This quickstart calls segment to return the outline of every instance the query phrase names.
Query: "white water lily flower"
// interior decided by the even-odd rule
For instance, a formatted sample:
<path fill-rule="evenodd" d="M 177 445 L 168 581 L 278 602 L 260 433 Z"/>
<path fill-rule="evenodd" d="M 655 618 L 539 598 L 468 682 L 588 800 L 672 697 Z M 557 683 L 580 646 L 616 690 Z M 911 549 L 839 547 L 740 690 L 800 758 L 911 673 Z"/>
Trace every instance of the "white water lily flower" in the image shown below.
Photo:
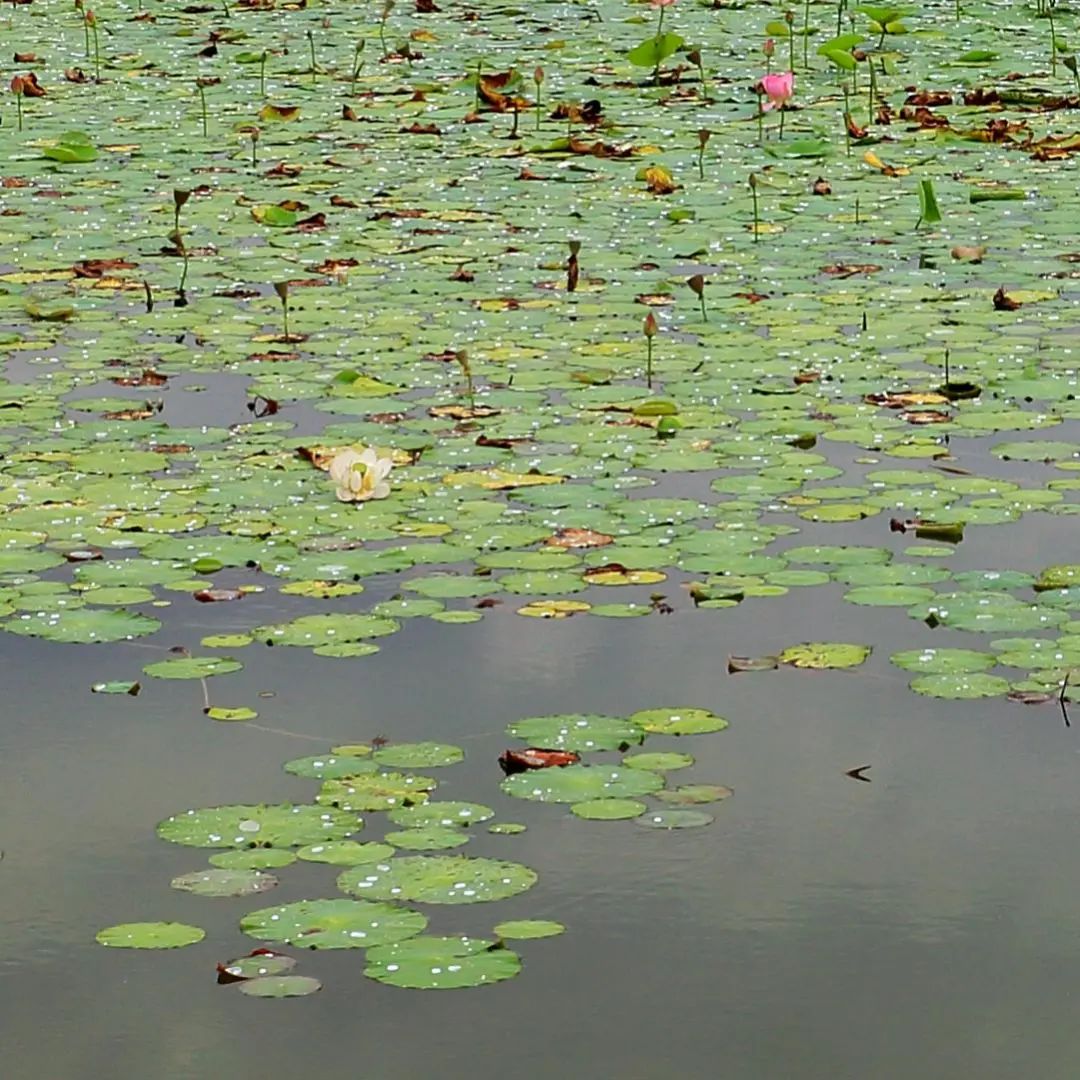
<path fill-rule="evenodd" d="M 330 462 L 329 474 L 337 486 L 336 495 L 340 501 L 362 501 L 387 498 L 391 489 L 386 480 L 393 466 L 390 456 L 380 456 L 375 449 L 370 447 L 362 451 L 347 449 L 337 454 Z"/>

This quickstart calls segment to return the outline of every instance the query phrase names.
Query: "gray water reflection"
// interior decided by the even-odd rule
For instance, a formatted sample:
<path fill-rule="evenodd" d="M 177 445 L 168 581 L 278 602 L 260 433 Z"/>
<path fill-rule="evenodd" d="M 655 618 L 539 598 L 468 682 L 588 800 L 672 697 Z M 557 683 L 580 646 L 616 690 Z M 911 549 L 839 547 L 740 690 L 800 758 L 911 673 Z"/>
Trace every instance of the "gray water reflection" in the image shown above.
<path fill-rule="evenodd" d="M 4 637 L 0 649 L 6 715 L 0 730 L 0 794 L 5 1076 L 155 1078 L 293 1076 L 310 1069 L 390 1080 L 405 1076 L 550 1078 L 782 1077 L 1074 1077 L 1076 1052 L 1070 990 L 1080 935 L 1080 867 L 1072 856 L 1079 794 L 1075 737 L 1052 708 L 1025 708 L 1005 702 L 941 703 L 913 696 L 886 656 L 921 639 L 903 612 L 845 606 L 838 586 L 718 612 L 621 621 L 580 618 L 554 626 L 499 612 L 475 627 L 443 627 L 415 619 L 378 655 L 355 662 L 324 661 L 296 649 L 245 649 L 245 671 L 210 684 L 221 704 L 258 703 L 260 727 L 206 722 L 197 685 L 149 683 L 138 700 L 90 696 L 93 680 L 128 677 L 161 649 L 138 644 L 88 649 Z M 501 987 L 451 994 L 414 994 L 364 981 L 360 954 L 305 955 L 302 969 L 325 980 L 324 993 L 297 1002 L 255 1002 L 213 982 L 214 963 L 251 947 L 235 926 L 251 900 L 205 900 L 169 890 L 171 876 L 204 865 L 204 853 L 167 846 L 152 836 L 155 821 L 187 806 L 310 798 L 314 784 L 279 772 L 285 758 L 380 733 L 399 739 L 441 737 L 467 747 L 467 762 L 446 773 L 441 795 L 483 801 L 531 828 L 521 837 L 474 836 L 468 852 L 519 858 L 541 872 L 533 891 L 501 904 L 432 910 L 432 930 L 482 933 L 503 917 L 553 917 L 570 925 L 565 937 L 522 945 L 526 972 Z M 728 732 L 686 741 L 698 762 L 683 778 L 733 786 L 712 827 L 662 836 L 622 823 L 581 823 L 559 808 L 505 799 L 494 763 L 507 721 L 532 712 L 622 711 L 675 702 L 712 707 L 733 721 Z M 760 653 L 822 633 L 872 641 L 876 653 L 858 673 L 725 675 L 727 652 Z M 173 954 L 108 953 L 91 940 L 100 925 L 147 918 L 179 919 L 207 927 L 207 942 Z M 1009 565 L 1032 569 L 1069 540 L 1067 520 L 1032 514 L 1010 536 Z M 303 864 L 282 870 L 277 902 L 333 893 L 333 871 Z M 969 565 L 991 565 L 1001 529 L 974 530 L 960 557 Z M 846 779 L 844 769 L 870 763 L 871 785 Z M 193 615 L 220 630 L 232 616 L 199 610 Z M 936 631 L 935 643 L 970 642 L 969 636 Z M 193 642 L 205 628 L 172 635 Z"/>

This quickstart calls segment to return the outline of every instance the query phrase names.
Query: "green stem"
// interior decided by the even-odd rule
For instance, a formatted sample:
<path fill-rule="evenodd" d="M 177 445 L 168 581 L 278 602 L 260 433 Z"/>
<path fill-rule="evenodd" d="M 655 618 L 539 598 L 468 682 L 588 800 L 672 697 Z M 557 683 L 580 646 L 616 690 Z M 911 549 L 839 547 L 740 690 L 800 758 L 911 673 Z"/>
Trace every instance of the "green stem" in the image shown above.
<path fill-rule="evenodd" d="M 89 25 L 84 16 L 83 20 L 84 36 L 85 57 L 89 59 L 91 55 Z"/>
<path fill-rule="evenodd" d="M 873 56 L 868 57 L 869 79 L 868 106 L 868 120 L 870 124 L 874 124 L 874 109 L 877 96 L 876 87 L 876 74 Z"/>
<path fill-rule="evenodd" d="M 705 300 L 704 297 L 704 290 L 699 296 L 699 303 L 703 321 L 708 322 Z"/>
<path fill-rule="evenodd" d="M 540 84 L 536 83 L 535 123 L 536 130 L 540 130 L 541 124 L 541 107 Z"/>
<path fill-rule="evenodd" d="M 100 83 L 100 53 L 98 29 L 96 23 L 93 27 L 94 49 L 95 75 L 95 81 Z"/>
<path fill-rule="evenodd" d="M 704 148 L 704 144 L 699 145 L 698 162 L 699 179 L 704 181 L 704 170 L 703 166 Z"/>
<path fill-rule="evenodd" d="M 208 135 L 208 117 L 205 94 L 205 89 L 200 83 L 197 87 L 200 98 L 201 107 L 202 133 L 205 139 Z"/>
<path fill-rule="evenodd" d="M 22 93 L 16 94 L 17 114 L 18 131 L 21 132 L 23 129 L 23 112 Z"/>
<path fill-rule="evenodd" d="M 803 69 L 809 71 L 808 51 L 809 37 L 809 12 L 810 0 L 804 0 L 803 44 Z"/>
<path fill-rule="evenodd" d="M 365 44 L 364 39 L 360 39 L 355 48 L 350 92 L 350 96 L 355 96 L 357 79 L 363 66 L 360 57 Z"/>
<path fill-rule="evenodd" d="M 185 247 L 182 251 L 183 263 L 183 269 L 181 278 L 179 283 L 178 292 L 182 298 L 184 294 L 189 267 L 189 256 Z"/>
<path fill-rule="evenodd" d="M 758 199 L 756 189 L 756 183 L 752 180 L 751 185 L 753 212 L 753 239 L 754 243 L 759 242 L 759 214 Z"/>
<path fill-rule="evenodd" d="M 287 300 L 283 298 L 282 302 L 283 312 L 284 339 L 287 344 L 290 340 L 289 319 L 289 308 Z"/>
<path fill-rule="evenodd" d="M 1052 3 L 1047 6 L 1046 10 L 1049 21 L 1050 31 L 1051 59 L 1051 74 L 1056 77 L 1057 69 L 1057 58 L 1056 35 L 1053 18 L 1053 5 Z"/>
<path fill-rule="evenodd" d="M 306 35 L 308 39 L 311 63 L 311 72 L 313 85 L 317 82 L 317 73 L 316 52 L 313 31 L 308 28 Z"/>
<path fill-rule="evenodd" d="M 651 337 L 647 337 L 647 385 L 650 390 L 652 387 L 652 376 L 653 354 L 653 341 Z"/>
<path fill-rule="evenodd" d="M 260 62 L 260 96 L 265 98 L 266 94 L 266 85 L 265 78 L 266 72 L 267 52 L 264 50 L 261 55 Z"/>
<path fill-rule="evenodd" d="M 757 91 L 758 105 L 758 141 L 761 145 L 764 141 L 764 127 L 763 120 L 764 116 L 763 103 L 763 95 L 759 84 Z"/>

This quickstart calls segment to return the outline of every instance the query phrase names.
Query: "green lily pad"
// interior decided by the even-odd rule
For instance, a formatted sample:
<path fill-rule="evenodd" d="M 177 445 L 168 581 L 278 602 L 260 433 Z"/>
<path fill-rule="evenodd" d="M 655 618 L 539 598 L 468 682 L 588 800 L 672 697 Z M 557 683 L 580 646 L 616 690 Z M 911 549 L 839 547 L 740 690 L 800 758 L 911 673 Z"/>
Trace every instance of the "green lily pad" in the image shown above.
<path fill-rule="evenodd" d="M 711 733 L 723 730 L 728 726 L 728 721 L 703 708 L 656 708 L 639 711 L 631 716 L 630 720 L 639 725 L 648 733 L 680 736 Z"/>
<path fill-rule="evenodd" d="M 338 879 L 338 887 L 343 891 L 357 896 L 379 900 L 399 900 L 438 904 L 464 904 L 504 899 L 528 890 L 537 880 L 536 872 L 521 864 L 492 859 L 461 856 L 404 856 L 383 863 L 343 872 Z"/>
<path fill-rule="evenodd" d="M 649 812 L 636 820 L 635 824 L 642 827 L 667 830 L 702 827 L 711 824 L 714 820 L 713 816 L 703 811 L 683 809 L 669 809 Z"/>
<path fill-rule="evenodd" d="M 922 649 L 907 650 L 895 653 L 890 658 L 891 663 L 905 670 L 929 674 L 948 674 L 969 673 L 983 671 L 993 667 L 998 661 L 994 655 L 973 650 L 929 647 Z"/>
<path fill-rule="evenodd" d="M 105 643 L 136 639 L 156 632 L 161 626 L 160 621 L 141 614 L 120 609 L 79 608 L 40 613 L 16 615 L 0 624 L 3 629 L 21 636 L 39 637 L 51 641 L 69 643 Z"/>
<path fill-rule="evenodd" d="M 399 831 L 386 833 L 384 838 L 388 845 L 405 850 L 422 851 L 446 850 L 462 846 L 471 839 L 469 832 L 459 826 L 435 826 L 409 828 Z"/>
<path fill-rule="evenodd" d="M 487 831 L 492 834 L 499 835 L 518 835 L 528 830 L 526 825 L 519 823 L 501 822 L 488 825 Z"/>
<path fill-rule="evenodd" d="M 298 975 L 275 975 L 247 979 L 238 986 L 239 991 L 247 996 L 263 998 L 279 998 L 307 996 L 321 989 L 322 983 L 314 977 Z"/>
<path fill-rule="evenodd" d="M 196 847 L 289 847 L 342 838 L 362 828 L 362 821 L 357 815 L 343 811 L 311 806 L 283 804 L 279 805 L 234 805 L 193 810 L 167 818 L 157 826 L 158 836 L 170 842 Z"/>
<path fill-rule="evenodd" d="M 172 888 L 202 896 L 219 897 L 246 896 L 269 890 L 278 884 L 278 879 L 272 875 L 253 870 L 242 870 L 217 868 L 192 872 L 174 878 L 171 883 Z"/>
<path fill-rule="evenodd" d="M 257 627 L 251 632 L 255 639 L 271 645 L 312 647 L 347 644 L 396 633 L 402 624 L 395 620 L 375 615 L 356 613 L 302 615 L 291 622 Z"/>
<path fill-rule="evenodd" d="M 200 679 L 229 673 L 241 670 L 243 666 L 240 662 L 224 657 L 196 657 L 192 656 L 159 661 L 143 666 L 143 672 L 152 677 L 162 679 Z"/>
<path fill-rule="evenodd" d="M 480 986 L 504 981 L 517 975 L 521 969 L 521 962 L 516 954 L 493 941 L 463 937 L 446 938 L 421 936 L 399 944 L 370 949 L 366 955 L 368 965 L 364 971 L 365 976 L 384 984 L 411 989 L 454 989 Z"/>
<path fill-rule="evenodd" d="M 175 922 L 142 922 L 117 925 L 106 928 L 98 932 L 96 939 L 100 944 L 110 947 L 142 949 L 163 949 L 184 947 L 201 941 L 205 936 L 205 930 L 194 926 Z"/>
<path fill-rule="evenodd" d="M 695 784 L 681 786 L 674 789 L 666 789 L 655 792 L 655 797 L 667 803 L 674 805 L 688 805 L 705 804 L 723 800 L 734 794 L 730 788 L 720 785 Z"/>
<path fill-rule="evenodd" d="M 618 749 L 629 744 L 640 744 L 644 738 L 642 726 L 624 718 L 594 714 L 555 714 L 524 719 L 514 722 L 507 727 L 507 733 L 533 745 L 581 752 L 585 751 Z"/>
<path fill-rule="evenodd" d="M 295 856 L 301 860 L 339 866 L 353 866 L 385 860 L 393 855 L 393 849 L 388 843 L 368 842 L 360 842 L 349 840 L 336 840 L 307 845 L 299 849 Z"/>
<path fill-rule="evenodd" d="M 915 692 L 926 696 L 954 700 L 1000 696 L 1009 692 L 1010 684 L 1007 679 L 981 672 L 950 673 L 928 674 L 914 679 L 910 685 Z"/>
<path fill-rule="evenodd" d="M 432 742 L 409 743 L 384 746 L 374 752 L 374 758 L 379 764 L 395 768 L 427 768 L 454 765 L 464 759 L 464 753 L 459 747 Z"/>
<path fill-rule="evenodd" d="M 210 864 L 223 869 L 236 870 L 255 870 L 279 868 L 295 863 L 297 856 L 291 851 L 279 848 L 257 848 L 255 849 L 240 849 L 217 852 L 209 857 Z"/>
<path fill-rule="evenodd" d="M 1041 572 L 1034 584 L 1035 591 L 1047 591 L 1072 587 L 1080 585 L 1080 564 L 1062 564 L 1048 567 Z"/>
<path fill-rule="evenodd" d="M 682 769 L 695 763 L 692 755 L 674 752 L 649 752 L 629 755 L 623 758 L 621 764 L 627 767 L 661 772 Z"/>
<path fill-rule="evenodd" d="M 531 940 L 561 935 L 567 929 L 564 925 L 558 922 L 547 920 L 513 920 L 500 923 L 493 928 L 493 932 L 500 938 L 515 940 Z"/>
<path fill-rule="evenodd" d="M 240 922 L 241 931 L 259 940 L 277 942 L 315 949 L 361 948 L 401 941 L 421 933 L 427 924 L 427 918 L 421 913 L 390 904 L 339 898 L 335 899 L 305 900 L 278 907 L 263 908 L 245 915 Z"/>
<path fill-rule="evenodd" d="M 867 659 L 872 651 L 871 647 L 858 644 L 827 642 L 813 642 L 787 648 L 780 655 L 781 662 L 800 668 L 819 669 L 843 669 L 859 666 Z"/>
<path fill-rule="evenodd" d="M 929 600 L 934 596 L 934 591 L 928 588 L 911 585 L 868 585 L 854 588 L 844 594 L 844 600 L 850 603 L 866 606 L 890 606 L 909 607 L 915 604 Z"/>
<path fill-rule="evenodd" d="M 332 778 L 325 780 L 316 800 L 320 805 L 334 806 L 342 810 L 387 810 L 427 802 L 429 792 L 437 787 L 437 782 L 433 778 L 412 774 L 390 773 L 373 773 L 336 779 Z"/>
<path fill-rule="evenodd" d="M 570 806 L 570 810 L 575 816 L 588 820 L 622 820 L 631 819 L 639 816 L 646 811 L 647 807 L 645 803 L 630 799 L 603 798 L 575 803 Z"/>
<path fill-rule="evenodd" d="M 371 758 L 352 755 L 330 753 L 293 759 L 285 763 L 283 767 L 285 771 L 301 777 L 321 779 L 335 779 L 377 772 L 379 767 Z M 367 750 L 370 754 L 370 748 L 361 747 Z"/>
<path fill-rule="evenodd" d="M 572 765 L 564 767 L 529 771 L 508 776 L 501 784 L 502 791 L 513 797 L 536 801 L 574 803 L 613 798 L 634 798 L 652 793 L 664 786 L 662 778 L 646 770 L 623 769 L 610 766 Z"/>
<path fill-rule="evenodd" d="M 494 816 L 494 810 L 481 804 L 456 801 L 435 801 L 419 805 L 392 809 L 388 815 L 389 819 L 396 824 L 407 828 L 460 827 L 487 820 Z"/>
<path fill-rule="evenodd" d="M 297 960 L 289 955 L 273 953 L 263 949 L 257 955 L 243 957 L 230 961 L 223 966 L 224 973 L 239 979 L 254 979 L 267 976 L 285 974 L 296 966 Z"/>

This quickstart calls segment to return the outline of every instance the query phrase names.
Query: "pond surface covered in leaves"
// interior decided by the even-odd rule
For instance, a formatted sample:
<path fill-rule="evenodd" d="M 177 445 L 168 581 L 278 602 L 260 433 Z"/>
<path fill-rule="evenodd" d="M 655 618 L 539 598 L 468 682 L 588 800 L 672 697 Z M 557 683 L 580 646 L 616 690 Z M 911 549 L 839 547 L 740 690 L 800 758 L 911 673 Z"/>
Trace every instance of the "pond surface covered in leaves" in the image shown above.
<path fill-rule="evenodd" d="M 670 1076 L 1072 1075 L 1070 991 L 1075 932 L 1073 670 L 1080 669 L 1080 377 L 1074 235 L 1080 15 L 1063 5 L 947 3 L 860 10 L 854 4 L 679 4 L 405 5 L 110 5 L 85 15 L 51 0 L 6 8 L 0 179 L 0 660 L 7 700 L 0 738 L 6 1061 L 13 1075 L 197 1077 L 319 1067 L 378 1075 Z M 767 69 L 796 73 L 787 107 L 762 111 L 754 86 Z M 380 474 L 342 490 L 342 453 L 377 450 Z"/>

